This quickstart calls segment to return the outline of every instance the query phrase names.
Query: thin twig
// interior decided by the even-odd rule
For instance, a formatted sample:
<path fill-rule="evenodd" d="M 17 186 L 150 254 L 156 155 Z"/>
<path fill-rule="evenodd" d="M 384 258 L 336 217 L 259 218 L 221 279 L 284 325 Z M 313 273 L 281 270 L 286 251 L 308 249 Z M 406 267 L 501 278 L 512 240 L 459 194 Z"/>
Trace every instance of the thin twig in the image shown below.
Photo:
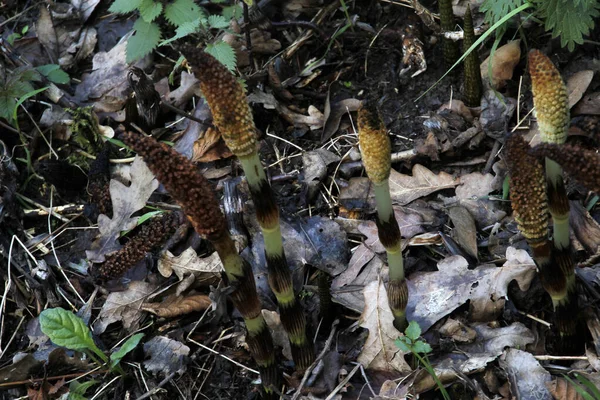
<path fill-rule="evenodd" d="M 165 385 L 175 376 L 175 372 L 172 372 L 161 381 L 158 385 L 148 392 L 141 396 L 137 397 L 137 399 L 135 400 L 142 400 L 147 398 L 157 393 L 161 387 Z"/>

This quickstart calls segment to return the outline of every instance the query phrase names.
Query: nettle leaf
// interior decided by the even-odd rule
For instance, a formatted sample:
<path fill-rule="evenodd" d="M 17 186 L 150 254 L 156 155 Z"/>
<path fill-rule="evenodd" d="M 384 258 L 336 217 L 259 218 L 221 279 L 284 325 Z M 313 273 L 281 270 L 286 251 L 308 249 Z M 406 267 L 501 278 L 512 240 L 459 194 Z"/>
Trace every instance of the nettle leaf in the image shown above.
<path fill-rule="evenodd" d="M 411 351 L 411 347 L 410 343 L 407 343 L 411 340 L 405 337 L 400 337 L 394 341 L 395 345 L 403 352 L 406 353 L 410 353 Z"/>
<path fill-rule="evenodd" d="M 59 84 L 65 84 L 69 83 L 70 79 L 69 75 L 61 69 L 59 65 L 55 64 L 49 64 L 45 65 L 39 66 L 35 68 L 43 75 L 48 78 L 51 82 Z"/>
<path fill-rule="evenodd" d="M 405 331 L 405 335 L 414 342 L 414 341 L 418 339 L 421 334 L 421 329 L 417 322 L 413 321 L 411 321 Z"/>
<path fill-rule="evenodd" d="M 126 51 L 126 62 L 129 63 L 141 59 L 158 46 L 161 38 L 161 34 L 159 26 L 154 23 L 149 23 L 140 18 L 136 20 L 133 28 L 135 32 L 128 40 Z"/>
<path fill-rule="evenodd" d="M 512 11 L 516 9 L 524 4 L 525 0 L 504 0 L 500 1 L 496 0 L 484 0 L 480 7 L 480 11 L 485 13 L 485 20 L 488 24 L 493 25 L 501 19 Z M 504 26 L 499 29 L 505 29 Z"/>
<path fill-rule="evenodd" d="M 165 17 L 172 25 L 180 26 L 185 23 L 194 21 L 202 18 L 206 18 L 201 9 L 195 4 L 193 0 L 177 0 L 165 7 Z"/>
<path fill-rule="evenodd" d="M 211 28 L 220 29 L 224 29 L 229 27 L 229 20 L 228 20 L 224 17 L 220 15 L 210 15 L 208 18 L 208 24 Z"/>
<path fill-rule="evenodd" d="M 90 329 L 86 325 L 82 319 L 73 313 L 62 308 L 46 309 L 39 316 L 40 327 L 43 333 L 47 335 L 54 344 L 73 350 L 90 350 L 99 355 L 106 362 L 106 357 L 95 344 L 92 338 Z"/>
<path fill-rule="evenodd" d="M 176 28 L 174 36 L 168 39 L 161 42 L 158 46 L 163 46 L 176 40 L 182 38 L 198 31 L 202 22 L 201 18 L 190 22 L 185 22 Z"/>
<path fill-rule="evenodd" d="M 417 353 L 423 353 L 425 354 L 431 352 L 432 350 L 431 346 L 427 343 L 423 341 L 419 340 L 415 342 L 414 341 L 412 348 L 413 351 Z"/>
<path fill-rule="evenodd" d="M 241 5 L 239 4 L 233 4 L 235 5 L 227 6 L 223 7 L 221 15 L 228 20 L 230 20 L 234 18 L 236 19 L 241 17 L 243 13 L 243 9 Z"/>
<path fill-rule="evenodd" d="M 141 4 L 144 0 L 115 0 L 108 10 L 110 12 L 118 13 L 123 14 L 131 12 L 139 8 Z"/>
<path fill-rule="evenodd" d="M 112 369 L 116 367 L 120 362 L 124 356 L 133 350 L 137 346 L 144 335 L 143 333 L 138 333 L 129 338 L 121 347 L 118 351 L 115 352 L 110 355 L 110 368 Z"/>
<path fill-rule="evenodd" d="M 152 0 L 143 0 L 139 7 L 140 14 L 143 19 L 147 22 L 151 22 L 159 16 L 162 11 L 163 7 L 162 3 L 158 3 Z"/>
<path fill-rule="evenodd" d="M 545 30 L 552 30 L 552 37 L 560 36 L 561 42 L 561 46 L 568 47 L 569 51 L 573 51 L 576 44 L 583 44 L 583 35 L 587 35 L 594 26 L 594 17 L 600 15 L 598 9 L 600 6 L 599 2 L 595 0 L 576 1 L 552 0 L 536 0 L 536 4 L 538 8 L 540 16 L 545 20 Z"/>
<path fill-rule="evenodd" d="M 236 57 L 235 50 L 227 43 L 222 41 L 214 44 L 208 44 L 205 49 L 206 52 L 210 54 L 223 64 L 230 70 L 233 71 L 236 66 Z"/>

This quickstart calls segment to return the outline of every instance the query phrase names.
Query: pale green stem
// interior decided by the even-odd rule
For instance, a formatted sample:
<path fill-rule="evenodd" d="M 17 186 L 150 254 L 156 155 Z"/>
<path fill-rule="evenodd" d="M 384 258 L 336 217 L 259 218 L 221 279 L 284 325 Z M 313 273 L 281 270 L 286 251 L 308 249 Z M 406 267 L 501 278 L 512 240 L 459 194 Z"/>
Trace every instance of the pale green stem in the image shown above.
<path fill-rule="evenodd" d="M 389 181 L 387 178 L 385 181 L 378 184 L 373 185 L 377 208 L 378 216 L 381 221 L 388 221 L 392 218 L 395 218 L 389 187 Z M 401 280 L 405 279 L 401 243 L 400 239 L 397 244 L 390 248 L 386 248 L 388 258 L 389 274 L 390 280 Z"/>
<path fill-rule="evenodd" d="M 561 215 L 552 214 L 553 222 L 553 242 L 558 249 L 567 249 L 570 245 L 569 220 L 569 212 Z M 546 168 L 546 176 L 548 177 L 549 183 L 555 187 L 563 180 L 563 174 L 562 167 L 554 161 L 548 158 L 545 159 Z"/>

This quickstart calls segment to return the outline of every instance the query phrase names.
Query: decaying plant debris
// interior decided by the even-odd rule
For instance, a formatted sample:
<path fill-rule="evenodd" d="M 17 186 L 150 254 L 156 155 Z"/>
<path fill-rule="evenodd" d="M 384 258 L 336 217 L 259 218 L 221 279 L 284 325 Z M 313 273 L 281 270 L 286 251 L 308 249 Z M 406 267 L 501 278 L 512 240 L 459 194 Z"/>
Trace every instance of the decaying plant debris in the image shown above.
<path fill-rule="evenodd" d="M 516 1 L 505 26 L 489 32 L 502 9 L 476 0 L 321 0 L 262 1 L 249 6 L 243 2 L 65 0 L 42 4 L 8 1 L 0 5 L 0 270 L 4 281 L 0 303 L 0 399 L 224 398 L 345 399 L 563 399 L 596 398 L 600 384 L 600 224 L 600 101 L 598 29 L 588 25 L 596 11 L 584 19 L 593 43 L 580 43 L 578 36 L 551 38 L 530 11 L 548 25 L 550 6 Z M 483 34 L 493 38 L 474 46 Z"/>

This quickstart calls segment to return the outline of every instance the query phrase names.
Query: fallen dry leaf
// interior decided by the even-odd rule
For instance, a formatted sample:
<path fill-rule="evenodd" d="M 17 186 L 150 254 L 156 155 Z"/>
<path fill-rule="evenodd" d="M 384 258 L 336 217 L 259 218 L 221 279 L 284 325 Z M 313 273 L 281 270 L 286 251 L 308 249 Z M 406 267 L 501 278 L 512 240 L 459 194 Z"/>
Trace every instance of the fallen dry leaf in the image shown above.
<path fill-rule="evenodd" d="M 174 256 L 169 250 L 161 255 L 158 261 L 158 270 L 161 275 L 165 277 L 170 277 L 174 271 L 181 281 L 186 275 L 195 275 L 195 282 L 204 282 L 213 283 L 215 279 L 220 279 L 221 273 L 223 269 L 221 261 L 216 252 L 213 252 L 210 256 L 202 258 L 198 256 L 195 250 L 190 247 L 183 252 L 178 256 Z"/>
<path fill-rule="evenodd" d="M 453 188 L 459 184 L 459 180 L 451 175 L 442 171 L 436 174 L 427 168 L 419 164 L 414 164 L 412 171 L 412 175 L 407 175 L 399 173 L 392 169 L 389 180 L 391 197 L 394 202 L 401 205 L 405 205 L 419 198 L 444 189 Z"/>
<path fill-rule="evenodd" d="M 569 103 L 569 107 L 571 108 L 580 101 L 590 84 L 594 76 L 594 71 L 590 70 L 584 70 L 576 73 L 571 76 L 566 83 L 568 94 Z"/>
<path fill-rule="evenodd" d="M 393 326 L 393 315 L 389 307 L 386 289 L 382 280 L 378 279 L 372 281 L 364 288 L 365 308 L 360 318 L 360 326 L 369 330 L 369 335 L 357 360 L 360 363 L 366 368 L 374 370 L 392 372 L 409 373 L 411 369 L 404 359 L 404 355 L 395 344 L 395 340 L 402 334 Z"/>
<path fill-rule="evenodd" d="M 281 323 L 279 312 L 262 309 L 262 314 L 268 326 L 272 336 L 275 346 L 281 347 L 283 356 L 288 360 L 293 360 L 292 355 L 290 343 L 286 332 Z"/>
<path fill-rule="evenodd" d="M 456 370 L 466 375 L 482 371 L 490 363 L 502 355 L 506 347 L 513 348 L 522 348 L 534 342 L 535 338 L 534 334 L 521 323 L 517 322 L 507 326 L 493 329 L 486 324 L 478 324 L 472 327 L 476 331 L 477 337 L 475 342 L 459 345 L 457 351 L 446 355 L 433 366 L 437 376 L 442 382 L 449 383 L 457 380 Z M 434 388 L 436 384 L 431 375 L 424 370 L 420 370 L 411 385 L 412 389 L 418 394 Z"/>
<path fill-rule="evenodd" d="M 545 382 L 547 388 L 552 396 L 556 400 L 584 400 L 584 398 L 580 395 L 572 384 L 564 378 L 558 377 L 554 380 L 549 382 Z"/>
<path fill-rule="evenodd" d="M 103 214 L 99 215 L 98 220 L 98 227 L 100 234 L 93 243 L 91 249 L 86 251 L 86 255 L 91 262 L 100 263 L 105 261 L 105 255 L 118 250 L 122 247 L 117 240 L 121 231 L 134 229 L 137 223 L 138 217 L 131 217 L 132 214 L 144 207 L 150 196 L 158 186 L 158 182 L 152 173 L 143 161 L 141 157 L 136 156 L 130 170 L 131 184 L 127 186 L 113 178 L 110 182 L 110 191 L 113 209 L 113 215 L 112 219 Z"/>
<path fill-rule="evenodd" d="M 225 144 L 225 142 L 220 140 L 221 134 L 215 129 L 210 127 L 205 131 L 203 136 L 195 141 L 193 147 L 192 162 L 201 162 L 205 163 L 231 157 L 233 154 Z"/>
<path fill-rule="evenodd" d="M 500 360 L 500 366 L 511 379 L 510 381 L 516 383 L 516 387 L 511 385 L 511 391 L 512 395 L 519 399 L 527 400 L 548 399 L 552 399 L 551 395 L 546 385 L 551 379 L 550 373 L 544 369 L 531 353 L 513 348 L 509 348 Z"/>
<path fill-rule="evenodd" d="M 527 289 L 536 272 L 535 264 L 525 250 L 519 250 L 509 247 L 506 253 L 507 260 L 502 268 L 491 265 L 482 265 L 473 270 L 468 270 L 468 263 L 462 256 L 452 256 L 440 261 L 438 265 L 439 271 L 413 274 L 408 282 L 410 296 L 407 311 L 408 320 L 418 322 L 424 332 L 434 324 L 470 299 L 471 315 L 479 320 L 487 320 L 497 313 L 503 311 L 504 299 L 507 294 L 507 286 L 512 280 L 516 280 L 522 291 Z"/>
<path fill-rule="evenodd" d="M 172 318 L 177 316 L 199 311 L 203 311 L 211 307 L 211 301 L 208 296 L 201 294 L 182 296 L 174 295 L 169 296 L 160 303 L 144 303 L 141 308 L 145 311 L 147 311 L 164 318 Z"/>
<path fill-rule="evenodd" d="M 449 216 L 454 226 L 454 228 L 451 233 L 453 238 L 461 247 L 464 250 L 471 256 L 476 259 L 478 259 L 477 237 L 476 236 L 477 232 L 475 222 L 471 214 L 465 207 L 459 206 L 450 207 L 448 211 Z"/>
<path fill-rule="evenodd" d="M 189 347 L 178 341 L 162 336 L 156 336 L 144 344 L 144 353 L 151 358 L 143 363 L 147 370 L 156 374 L 168 375 L 172 373 L 184 374 L 188 360 L 188 356 L 190 351 Z"/>
<path fill-rule="evenodd" d="M 583 114 L 596 115 L 600 115 L 600 92 L 594 92 L 584 96 L 581 100 L 572 110 L 571 115 L 574 116 Z"/>
<path fill-rule="evenodd" d="M 495 89 L 499 89 L 505 86 L 506 82 L 512 78 L 514 69 L 519 62 L 521 57 L 520 40 L 514 40 L 500 47 L 491 55 L 482 62 L 480 67 L 482 79 L 484 84 L 491 85 Z M 491 83 L 488 71 L 489 69 L 490 57 L 492 62 Z"/>
<path fill-rule="evenodd" d="M 120 292 L 114 292 L 109 294 L 100 311 L 97 322 L 94 326 L 94 333 L 99 335 L 105 331 L 109 324 L 116 322 L 121 321 L 126 330 L 131 331 L 136 329 L 142 317 L 143 311 L 141 307 L 150 294 L 155 290 L 156 286 L 149 283 L 138 281 L 132 281 L 126 291 Z"/>

